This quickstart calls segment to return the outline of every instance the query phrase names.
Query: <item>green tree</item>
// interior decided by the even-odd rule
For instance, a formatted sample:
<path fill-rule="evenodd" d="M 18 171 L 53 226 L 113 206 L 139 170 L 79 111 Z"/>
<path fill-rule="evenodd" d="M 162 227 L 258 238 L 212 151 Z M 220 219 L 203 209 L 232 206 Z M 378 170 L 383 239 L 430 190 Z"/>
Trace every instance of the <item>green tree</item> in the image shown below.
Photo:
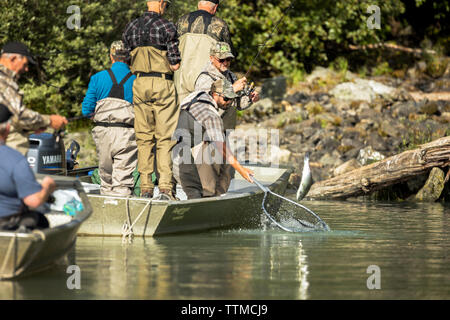
<path fill-rule="evenodd" d="M 9 41 L 16 40 L 25 42 L 36 56 L 40 64 L 21 80 L 21 86 L 25 92 L 25 103 L 31 108 L 44 113 L 58 113 L 68 116 L 80 115 L 81 103 L 91 76 L 95 73 L 110 66 L 108 48 L 113 41 L 120 39 L 126 24 L 146 10 L 146 1 L 140 0 L 2 0 L 2 8 L 0 15 L 0 46 Z M 317 64 L 327 63 L 333 55 L 334 48 L 345 47 L 351 44 L 367 44 L 384 40 L 390 29 L 385 21 L 386 17 L 399 15 L 404 10 L 401 0 L 343 0 L 339 1 L 315 0 L 224 0 L 217 15 L 228 23 L 233 36 L 233 41 L 239 53 L 233 70 L 245 72 L 253 62 L 251 76 L 256 76 L 282 73 L 289 76 Z M 170 21 L 175 21 L 183 14 L 196 9 L 197 0 L 174 0 L 166 16 Z M 382 30 L 372 30 L 367 27 L 366 21 L 370 14 L 366 12 L 368 6 L 376 4 L 381 8 Z M 80 6 L 81 14 L 81 24 L 79 29 L 68 29 L 67 22 L 73 13 L 68 13 L 67 8 L 72 5 Z M 270 36 L 270 39 L 258 58 L 254 60 L 255 55 Z M 281 21 L 275 30 L 277 21 Z"/>

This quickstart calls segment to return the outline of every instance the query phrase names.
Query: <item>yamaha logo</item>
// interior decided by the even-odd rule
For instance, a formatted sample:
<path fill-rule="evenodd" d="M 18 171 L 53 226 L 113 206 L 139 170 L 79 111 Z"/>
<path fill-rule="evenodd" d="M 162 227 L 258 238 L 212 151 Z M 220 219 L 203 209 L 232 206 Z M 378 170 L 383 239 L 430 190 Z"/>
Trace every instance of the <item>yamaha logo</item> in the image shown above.
<path fill-rule="evenodd" d="M 56 164 L 58 164 L 62 162 L 62 158 L 61 155 L 51 155 L 49 156 L 43 156 L 42 159 L 43 165 Z"/>

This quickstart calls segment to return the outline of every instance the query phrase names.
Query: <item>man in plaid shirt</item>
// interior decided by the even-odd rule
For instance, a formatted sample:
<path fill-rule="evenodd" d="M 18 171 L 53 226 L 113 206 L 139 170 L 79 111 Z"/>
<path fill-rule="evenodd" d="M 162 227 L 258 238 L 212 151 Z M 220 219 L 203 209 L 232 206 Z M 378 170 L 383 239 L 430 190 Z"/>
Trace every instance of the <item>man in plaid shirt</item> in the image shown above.
<path fill-rule="evenodd" d="M 225 110 L 231 106 L 232 100 L 238 97 L 234 91 L 230 82 L 224 79 L 220 79 L 213 82 L 209 92 L 203 91 L 196 91 L 189 95 L 181 104 L 181 111 L 175 136 L 178 140 L 178 144 L 174 151 L 174 168 L 185 192 L 189 199 L 218 196 L 227 192 L 231 182 L 231 176 L 229 172 L 233 167 L 242 177 L 251 183 L 253 182 L 251 176 L 253 172 L 249 169 L 242 167 L 229 149 L 226 144 L 223 121 L 218 110 Z"/>
<path fill-rule="evenodd" d="M 130 70 L 137 76 L 133 86 L 133 100 L 135 116 L 135 122 L 136 140 L 138 148 L 138 169 L 141 179 L 141 196 L 149 198 L 153 197 L 154 186 L 151 177 L 154 170 L 155 155 L 157 169 L 159 176 L 159 186 L 160 194 L 166 199 L 170 200 L 174 199 L 172 176 L 172 163 L 171 152 L 175 142 L 171 140 L 177 124 L 179 113 L 175 88 L 173 81 L 173 72 L 178 69 L 181 61 L 178 45 L 177 31 L 175 25 L 162 17 L 171 0 L 154 0 L 147 1 L 148 11 L 139 18 L 128 24 L 123 35 L 124 46 L 130 50 L 131 60 Z M 156 146 L 156 155 L 152 152 Z"/>

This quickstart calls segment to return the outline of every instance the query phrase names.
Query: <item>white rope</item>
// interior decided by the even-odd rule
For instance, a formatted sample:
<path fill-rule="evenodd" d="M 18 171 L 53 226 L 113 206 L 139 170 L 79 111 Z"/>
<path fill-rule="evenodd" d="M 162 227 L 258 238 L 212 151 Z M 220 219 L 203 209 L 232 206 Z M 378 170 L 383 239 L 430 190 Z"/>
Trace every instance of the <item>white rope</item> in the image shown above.
<path fill-rule="evenodd" d="M 128 198 L 126 203 L 127 207 L 127 213 L 128 221 L 129 222 L 125 221 L 122 227 L 122 242 L 124 243 L 126 242 L 131 243 L 134 236 L 133 228 L 140 218 L 145 211 L 152 202 L 152 200 L 147 200 L 147 202 L 145 206 L 141 211 L 132 224 L 131 223 L 131 217 L 129 213 L 128 202 Z"/>

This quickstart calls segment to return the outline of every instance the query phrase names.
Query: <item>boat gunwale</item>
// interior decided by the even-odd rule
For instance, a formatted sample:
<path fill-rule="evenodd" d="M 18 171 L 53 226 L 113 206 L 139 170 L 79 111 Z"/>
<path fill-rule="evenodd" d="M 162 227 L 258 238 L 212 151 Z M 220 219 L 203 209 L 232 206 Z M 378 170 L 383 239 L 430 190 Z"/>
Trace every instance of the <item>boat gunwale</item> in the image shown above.
<path fill-rule="evenodd" d="M 135 197 L 112 196 L 97 194 L 92 194 L 86 193 L 87 197 L 110 199 L 125 200 L 131 201 L 150 202 L 154 205 L 179 206 L 187 205 L 191 204 L 202 203 L 214 202 L 224 200 L 236 199 L 248 197 L 257 194 L 263 193 L 263 191 L 257 187 L 253 190 L 239 193 L 240 192 L 228 192 L 224 195 L 211 197 L 192 199 L 180 200 L 163 200 Z M 284 169 L 285 171 L 274 181 L 270 183 L 269 188 L 272 189 L 278 186 L 283 182 L 288 180 L 294 169 L 290 166 L 280 165 L 277 167 L 272 167 L 261 165 L 251 165 L 251 167 L 268 168 Z"/>

